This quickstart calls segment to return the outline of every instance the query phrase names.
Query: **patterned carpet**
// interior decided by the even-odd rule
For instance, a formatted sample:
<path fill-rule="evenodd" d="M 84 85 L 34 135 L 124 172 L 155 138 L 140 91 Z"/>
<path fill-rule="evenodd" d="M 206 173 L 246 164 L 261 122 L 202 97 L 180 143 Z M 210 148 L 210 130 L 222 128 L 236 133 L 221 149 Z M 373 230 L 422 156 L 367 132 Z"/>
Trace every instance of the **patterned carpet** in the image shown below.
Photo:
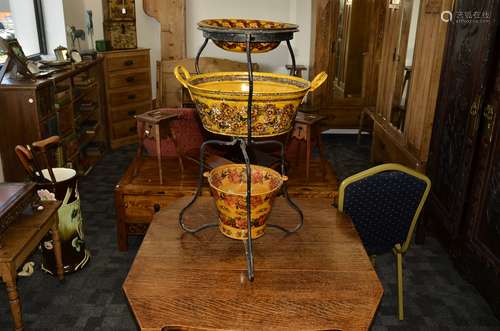
<path fill-rule="evenodd" d="M 37 270 L 32 277 L 19 278 L 18 285 L 23 305 L 23 314 L 26 330 L 136 330 L 136 325 L 121 289 L 122 284 L 140 244 L 140 237 L 130 241 L 130 249 L 127 253 L 118 252 L 116 248 L 114 199 L 112 191 L 135 153 L 134 147 L 126 147 L 108 154 L 104 158 L 89 175 L 81 180 L 80 190 L 82 198 L 82 207 L 86 224 L 87 243 L 93 255 L 91 262 L 83 271 L 67 276 L 65 283 L 59 284 L 56 279 L 39 271 L 39 253 L 34 253 L 33 260 L 37 262 Z M 477 292 L 456 273 L 450 260 L 437 242 L 430 237 L 423 246 L 412 246 L 405 259 L 406 320 L 400 323 L 396 317 L 396 284 L 394 259 L 391 253 L 377 258 L 376 270 L 386 290 L 372 330 L 500 330 L 500 321 L 493 316 L 491 310 Z M 344 178 L 369 166 L 369 138 L 365 136 L 361 146 L 356 145 L 354 136 L 325 135 L 324 139 L 330 158 L 339 177 Z M 12 330 L 12 325 L 4 285 L 0 285 L 0 330 Z"/>

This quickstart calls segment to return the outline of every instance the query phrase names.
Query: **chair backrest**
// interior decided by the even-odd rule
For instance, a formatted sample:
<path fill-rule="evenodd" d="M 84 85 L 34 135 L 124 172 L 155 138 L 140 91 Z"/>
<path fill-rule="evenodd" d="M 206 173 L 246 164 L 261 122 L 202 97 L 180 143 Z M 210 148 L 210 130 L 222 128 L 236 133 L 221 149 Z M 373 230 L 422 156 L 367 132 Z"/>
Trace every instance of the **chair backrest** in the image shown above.
<path fill-rule="evenodd" d="M 345 179 L 341 184 L 339 190 L 339 210 L 350 216 L 369 254 L 379 254 L 390 250 L 397 244 L 401 244 L 403 253 L 408 249 L 417 221 L 429 192 L 431 183 L 428 177 L 413 170 L 398 164 L 384 164 L 364 171 Z"/>

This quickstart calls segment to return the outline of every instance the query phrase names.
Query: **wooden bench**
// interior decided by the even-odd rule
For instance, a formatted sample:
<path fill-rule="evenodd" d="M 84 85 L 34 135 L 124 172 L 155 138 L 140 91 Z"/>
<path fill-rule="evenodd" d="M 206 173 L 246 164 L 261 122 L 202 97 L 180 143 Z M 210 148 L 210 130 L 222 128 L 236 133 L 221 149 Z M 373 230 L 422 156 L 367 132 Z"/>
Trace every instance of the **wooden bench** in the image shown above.
<path fill-rule="evenodd" d="M 16 285 L 17 270 L 25 261 L 39 244 L 43 237 L 51 230 L 54 243 L 54 249 L 57 266 L 57 277 L 62 281 L 64 277 L 60 242 L 58 228 L 58 220 L 57 211 L 61 202 L 46 202 L 42 204 L 44 210 L 38 211 L 34 211 L 32 215 L 22 214 L 14 221 L 2 235 L 2 246 L 0 249 L 0 276 L 6 284 L 7 293 L 14 322 L 15 330 L 23 330 L 23 325 L 21 311 L 21 304 Z"/>

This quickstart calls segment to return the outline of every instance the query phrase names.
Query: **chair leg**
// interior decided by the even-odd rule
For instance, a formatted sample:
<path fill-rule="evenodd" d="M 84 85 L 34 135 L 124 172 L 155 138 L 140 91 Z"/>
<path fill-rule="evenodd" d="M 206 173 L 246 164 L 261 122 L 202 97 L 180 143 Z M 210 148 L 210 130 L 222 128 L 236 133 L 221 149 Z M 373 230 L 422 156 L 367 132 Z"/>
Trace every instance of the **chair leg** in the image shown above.
<path fill-rule="evenodd" d="M 401 252 L 396 252 L 397 267 L 397 271 L 398 293 L 398 316 L 399 320 L 403 320 L 404 319 L 404 315 L 403 290 L 403 256 Z"/>
<path fill-rule="evenodd" d="M 62 258 L 62 253 L 60 237 L 59 233 L 58 226 L 59 221 L 55 221 L 51 229 L 52 231 L 52 238 L 54 242 L 54 253 L 56 261 L 57 273 L 58 280 L 62 282 L 64 279 L 64 270 Z"/>
<path fill-rule="evenodd" d="M 357 144 L 360 145 L 364 122 L 365 112 L 363 111 L 361 111 L 359 125 L 357 140 Z"/>

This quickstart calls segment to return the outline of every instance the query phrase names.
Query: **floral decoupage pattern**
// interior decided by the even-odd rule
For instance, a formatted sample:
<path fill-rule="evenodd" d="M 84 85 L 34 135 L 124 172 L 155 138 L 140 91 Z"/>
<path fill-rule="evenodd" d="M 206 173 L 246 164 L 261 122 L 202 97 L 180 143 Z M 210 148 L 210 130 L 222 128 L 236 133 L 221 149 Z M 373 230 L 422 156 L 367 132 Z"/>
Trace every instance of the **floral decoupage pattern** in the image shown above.
<path fill-rule="evenodd" d="M 219 228 L 223 234 L 234 239 L 246 239 L 248 235 L 247 216 L 246 189 L 246 168 L 244 164 L 235 164 L 218 167 L 212 170 L 209 175 L 209 180 L 211 191 L 215 201 L 219 216 Z M 274 199 L 282 185 L 283 181 L 282 176 L 275 171 L 269 168 L 251 165 L 252 181 L 252 192 L 250 201 L 252 212 L 251 216 L 252 232 L 252 237 L 256 238 L 264 234 L 265 224 L 267 218 L 271 210 Z"/>

